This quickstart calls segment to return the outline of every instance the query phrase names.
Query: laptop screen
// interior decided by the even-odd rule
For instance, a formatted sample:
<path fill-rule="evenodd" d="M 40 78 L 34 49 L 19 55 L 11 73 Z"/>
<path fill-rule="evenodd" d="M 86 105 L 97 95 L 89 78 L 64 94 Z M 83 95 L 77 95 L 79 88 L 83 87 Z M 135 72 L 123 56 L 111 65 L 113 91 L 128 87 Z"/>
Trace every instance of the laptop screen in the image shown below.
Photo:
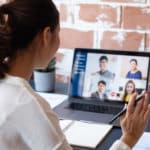
<path fill-rule="evenodd" d="M 150 58 L 149 53 L 139 52 L 123 51 L 103 50 L 85 49 L 77 48 L 74 53 L 74 57 L 73 61 L 71 79 L 69 92 L 69 96 L 74 97 L 82 97 L 84 101 L 90 98 L 97 100 L 124 101 L 128 102 L 131 98 L 134 92 L 140 94 L 143 90 L 147 89 L 148 83 L 149 72 Z"/>

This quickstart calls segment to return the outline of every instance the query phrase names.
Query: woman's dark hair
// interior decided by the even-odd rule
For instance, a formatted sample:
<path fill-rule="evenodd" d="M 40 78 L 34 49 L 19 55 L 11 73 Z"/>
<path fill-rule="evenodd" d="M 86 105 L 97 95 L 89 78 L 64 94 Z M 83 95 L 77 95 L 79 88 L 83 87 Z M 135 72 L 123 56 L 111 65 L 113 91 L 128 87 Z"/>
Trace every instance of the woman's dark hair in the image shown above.
<path fill-rule="evenodd" d="M 138 63 L 136 59 L 131 59 L 130 62 L 131 64 L 131 62 L 135 62 L 137 66 Z"/>
<path fill-rule="evenodd" d="M 59 13 L 52 0 L 14 0 L 10 2 L 1 6 L 0 7 L 0 78 L 4 78 L 5 77 L 5 73 L 9 70 L 9 66 L 6 60 L 11 60 L 15 55 L 18 50 L 21 50 L 28 47 L 29 45 L 40 30 L 44 29 L 44 27 L 49 26 L 51 30 L 51 32 L 54 32 L 56 28 L 59 23 Z"/>
<path fill-rule="evenodd" d="M 137 92 L 136 91 L 136 89 L 135 84 L 133 80 L 128 80 L 128 81 L 125 85 L 125 92 L 123 96 L 123 100 L 125 100 L 126 96 L 128 95 L 127 90 L 127 88 L 128 84 L 132 84 L 134 88 L 132 92 L 133 93 Z"/>

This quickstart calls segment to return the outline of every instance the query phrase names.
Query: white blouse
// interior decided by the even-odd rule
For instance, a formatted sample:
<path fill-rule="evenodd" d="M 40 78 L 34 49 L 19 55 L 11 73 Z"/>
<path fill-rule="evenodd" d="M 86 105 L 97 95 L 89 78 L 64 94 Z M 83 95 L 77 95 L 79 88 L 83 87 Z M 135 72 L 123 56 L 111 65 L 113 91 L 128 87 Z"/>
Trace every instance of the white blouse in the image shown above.
<path fill-rule="evenodd" d="M 30 86 L 27 81 L 21 78 L 7 75 L 5 79 L 0 80 L 0 149 L 5 150 L 70 150 L 72 149 L 67 142 L 65 137 L 61 130 L 59 125 L 59 121 L 57 116 L 52 110 L 47 102 L 43 98 L 33 91 L 33 90 Z M 128 146 L 119 140 L 112 146 L 111 150 L 129 150 L 131 149 Z M 121 147 L 125 147 L 124 149 Z"/>

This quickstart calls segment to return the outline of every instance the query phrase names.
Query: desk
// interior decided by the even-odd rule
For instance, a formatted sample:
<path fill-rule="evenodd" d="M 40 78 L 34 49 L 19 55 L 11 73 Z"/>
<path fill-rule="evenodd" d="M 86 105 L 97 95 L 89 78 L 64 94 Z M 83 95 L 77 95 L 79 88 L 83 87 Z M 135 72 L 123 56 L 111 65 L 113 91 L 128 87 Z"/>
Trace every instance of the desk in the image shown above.
<path fill-rule="evenodd" d="M 116 127 L 114 127 L 110 132 L 109 134 L 104 141 L 100 144 L 98 146 L 96 150 L 108 150 L 109 148 L 113 143 L 113 142 L 121 136 L 121 129 Z M 64 101 L 67 97 L 67 95 L 51 93 L 50 95 L 50 93 L 46 93 L 38 92 L 38 94 L 39 94 L 46 99 L 49 104 L 50 102 L 50 104 L 53 109 L 58 105 Z M 89 150 L 86 148 L 80 148 L 80 150 Z"/>
<path fill-rule="evenodd" d="M 64 95 L 65 94 L 67 94 L 64 92 L 67 92 L 67 88 L 65 84 L 57 84 L 55 92 L 57 92 L 52 94 L 48 93 L 38 93 L 42 96 L 48 101 L 54 110 L 55 110 L 54 108 L 59 104 L 63 102 L 65 98 L 66 100 L 67 96 L 68 95 Z M 120 128 L 116 127 L 113 127 L 113 128 L 106 138 L 99 144 L 96 150 L 108 150 L 116 139 L 119 139 L 122 133 Z M 149 121 L 148 128 L 147 126 L 146 131 L 150 131 L 150 123 Z M 86 148 L 80 148 L 80 150 L 89 150 Z M 60 94 L 55 94 L 57 93 L 61 93 L 61 96 Z M 63 94 L 62 96 L 62 93 L 65 93 Z"/>

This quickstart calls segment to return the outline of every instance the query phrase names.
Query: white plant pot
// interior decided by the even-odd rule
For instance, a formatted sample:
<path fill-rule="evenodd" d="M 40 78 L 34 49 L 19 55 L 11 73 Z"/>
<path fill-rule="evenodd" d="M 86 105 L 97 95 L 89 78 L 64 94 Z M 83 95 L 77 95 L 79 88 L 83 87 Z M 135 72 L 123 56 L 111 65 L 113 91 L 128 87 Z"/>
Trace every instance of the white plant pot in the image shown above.
<path fill-rule="evenodd" d="M 44 72 L 34 71 L 34 80 L 35 90 L 41 92 L 50 92 L 54 91 L 55 87 L 55 71 L 49 72 Z"/>

